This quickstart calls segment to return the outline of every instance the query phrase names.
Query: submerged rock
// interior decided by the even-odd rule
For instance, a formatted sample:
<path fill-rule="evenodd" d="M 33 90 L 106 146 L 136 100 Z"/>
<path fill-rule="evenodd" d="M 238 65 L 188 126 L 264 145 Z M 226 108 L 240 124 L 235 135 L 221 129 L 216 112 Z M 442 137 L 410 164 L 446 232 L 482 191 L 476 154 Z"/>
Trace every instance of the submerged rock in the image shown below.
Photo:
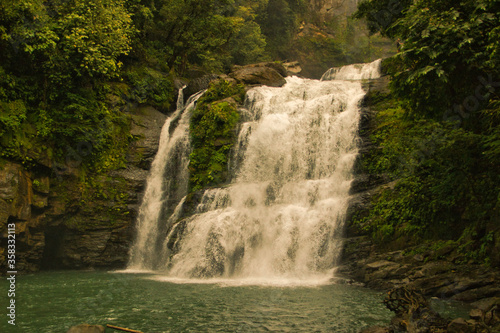
<path fill-rule="evenodd" d="M 72 327 L 65 333 L 103 333 L 105 332 L 105 328 L 103 326 L 99 325 L 80 324 Z"/>
<path fill-rule="evenodd" d="M 360 333 L 389 333 L 393 332 L 393 331 L 386 327 L 376 326 L 372 326 L 374 327 L 370 327 L 361 331 Z"/>

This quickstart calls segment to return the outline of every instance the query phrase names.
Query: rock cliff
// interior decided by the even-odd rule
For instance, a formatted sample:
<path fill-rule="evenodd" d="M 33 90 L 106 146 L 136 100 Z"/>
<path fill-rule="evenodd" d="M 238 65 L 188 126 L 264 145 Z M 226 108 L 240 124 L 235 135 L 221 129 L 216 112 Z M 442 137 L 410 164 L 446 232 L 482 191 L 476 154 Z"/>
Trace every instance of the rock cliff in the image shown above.
<path fill-rule="evenodd" d="M 81 150 L 77 151 L 62 164 L 47 162 L 48 156 L 34 160 L 34 166 L 28 168 L 14 161 L 0 160 L 0 258 L 0 262 L 5 266 L 7 251 L 7 224 L 15 224 L 16 246 L 16 270 L 23 273 L 35 272 L 42 268 L 55 268 L 121 267 L 126 263 L 128 250 L 133 234 L 133 226 L 148 170 L 158 148 L 158 141 L 166 116 L 151 107 L 136 107 L 130 109 L 130 134 L 137 139 L 129 146 L 126 158 L 127 162 L 126 168 L 116 170 L 100 176 L 86 189 L 82 189 L 80 162 L 85 156 Z"/>

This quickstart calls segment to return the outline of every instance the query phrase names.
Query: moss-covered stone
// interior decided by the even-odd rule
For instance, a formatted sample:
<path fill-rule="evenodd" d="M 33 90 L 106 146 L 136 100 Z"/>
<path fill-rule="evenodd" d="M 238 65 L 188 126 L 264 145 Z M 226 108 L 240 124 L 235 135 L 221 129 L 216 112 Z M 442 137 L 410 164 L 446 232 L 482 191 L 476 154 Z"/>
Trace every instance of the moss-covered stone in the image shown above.
<path fill-rule="evenodd" d="M 203 96 L 199 100 L 196 108 L 193 112 L 190 125 L 192 141 L 192 150 L 189 167 L 190 175 L 190 190 L 195 191 L 208 186 L 216 186 L 225 183 L 228 175 L 228 160 L 230 151 L 236 139 L 236 131 L 239 120 L 239 114 L 236 106 L 243 101 L 245 91 L 243 86 L 224 80 L 220 80 L 214 82 Z"/>

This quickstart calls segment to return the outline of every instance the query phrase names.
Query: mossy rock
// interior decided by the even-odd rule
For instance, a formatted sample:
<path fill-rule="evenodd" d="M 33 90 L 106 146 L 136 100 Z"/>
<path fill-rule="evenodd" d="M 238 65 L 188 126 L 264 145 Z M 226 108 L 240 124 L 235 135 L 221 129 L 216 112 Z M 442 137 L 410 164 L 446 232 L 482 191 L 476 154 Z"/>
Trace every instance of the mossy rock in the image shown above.
<path fill-rule="evenodd" d="M 239 122 L 238 103 L 242 102 L 245 94 L 244 87 L 225 80 L 220 80 L 212 83 L 209 89 L 200 99 L 193 113 L 190 124 L 193 150 L 191 154 L 189 167 L 190 175 L 190 191 L 196 191 L 205 187 L 218 186 L 226 182 L 228 177 L 228 166 L 229 154 L 236 139 L 236 130 Z"/>

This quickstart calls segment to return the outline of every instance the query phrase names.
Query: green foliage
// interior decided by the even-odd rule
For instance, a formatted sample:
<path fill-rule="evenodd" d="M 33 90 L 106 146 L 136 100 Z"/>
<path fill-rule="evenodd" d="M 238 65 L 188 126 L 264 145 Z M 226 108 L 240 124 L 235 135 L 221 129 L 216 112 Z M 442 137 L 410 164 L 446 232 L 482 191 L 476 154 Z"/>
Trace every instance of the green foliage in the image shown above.
<path fill-rule="evenodd" d="M 152 49 L 162 61 L 166 62 L 170 68 L 175 68 L 181 75 L 189 64 L 199 64 L 211 70 L 221 70 L 225 60 L 229 55 L 226 45 L 234 33 L 239 22 L 235 18 L 225 15 L 227 10 L 232 4 L 231 0 L 215 1 L 204 0 L 200 1 L 190 0 L 186 1 L 174 0 L 160 0 L 147 6 L 140 7 L 137 24 L 143 27 L 146 40 L 139 42 L 147 53 Z"/>
<path fill-rule="evenodd" d="M 229 46 L 231 51 L 232 63 L 239 65 L 244 65 L 261 61 L 265 59 L 265 51 L 266 41 L 264 37 L 261 33 L 261 28 L 255 21 L 256 15 L 251 7 L 239 6 L 235 14 L 235 37 L 230 39 Z"/>
<path fill-rule="evenodd" d="M 51 83 L 64 86 L 80 77 L 100 77 L 107 78 L 116 77 L 121 64 L 118 57 L 129 53 L 131 38 L 135 31 L 131 24 L 131 17 L 125 8 L 123 0 L 94 0 L 90 1 L 76 0 L 63 1 L 65 2 L 53 1 L 43 2 L 37 1 L 23 1 L 6 4 L 0 8 L 0 15 L 3 19 L 1 40 L 7 45 L 0 57 L 12 61 L 17 61 L 15 57 L 20 55 L 24 61 L 37 64 L 32 69 L 43 74 Z M 13 47 L 9 47 L 9 42 Z"/>
<path fill-rule="evenodd" d="M 0 101 L 0 123 L 3 125 L 0 129 L 0 136 L 2 136 L 5 132 L 10 131 L 14 132 L 20 129 L 22 123 L 26 118 L 26 108 L 22 100 L 14 100 L 16 101 L 6 102 Z"/>
<path fill-rule="evenodd" d="M 380 192 L 373 200 L 373 206 L 368 215 L 359 221 L 373 236 L 380 243 L 396 242 L 400 238 L 408 239 L 407 244 L 416 244 L 426 239 L 439 240 L 458 240 L 460 245 L 474 255 L 475 260 L 482 260 L 490 256 L 494 251 L 491 238 L 496 227 L 489 222 L 494 220 L 494 214 L 500 192 L 500 178 L 497 167 L 484 157 L 484 153 L 490 151 L 483 136 L 454 126 L 447 122 L 440 122 L 430 119 L 413 120 L 405 116 L 405 111 L 393 97 L 378 94 L 370 97 L 374 110 L 378 110 L 374 126 L 370 137 L 373 143 L 381 148 L 372 151 L 366 159 L 362 169 L 372 174 L 386 174 L 395 180 L 394 184 Z M 475 233 L 480 236 L 473 237 L 467 236 Z"/>
<path fill-rule="evenodd" d="M 288 54 L 290 42 L 297 27 L 297 13 L 292 10 L 288 0 L 269 0 L 266 5 L 261 8 L 258 16 L 257 21 L 261 27 L 263 33 L 266 37 L 267 43 L 267 49 L 273 58 L 286 59 Z"/>
<path fill-rule="evenodd" d="M 236 129 L 239 119 L 239 114 L 237 110 L 237 102 L 241 102 L 244 95 L 244 89 L 241 85 L 237 85 L 223 80 L 213 82 L 205 93 L 199 100 L 196 108 L 193 112 L 190 124 L 193 150 L 190 156 L 190 162 L 189 166 L 190 174 L 190 185 L 191 191 L 196 191 L 205 187 L 219 185 L 227 180 L 228 157 L 236 136 Z"/>
<path fill-rule="evenodd" d="M 423 0 L 398 2 L 401 11 L 390 16 L 390 24 L 376 28 L 390 37 L 401 39 L 401 51 L 393 60 L 392 77 L 392 88 L 397 97 L 405 101 L 407 110 L 416 114 L 433 116 L 439 119 L 452 118 L 450 114 L 460 117 L 469 126 L 476 126 L 480 116 L 477 112 L 498 99 L 498 92 L 494 89 L 500 76 L 498 50 L 500 46 L 499 32 L 500 28 L 500 2 L 495 0 L 470 0 L 457 2 L 448 0 L 432 1 Z M 361 4 L 358 15 L 370 18 L 373 11 L 388 5 L 389 0 L 371 0 Z"/>
<path fill-rule="evenodd" d="M 147 67 L 131 67 L 126 70 L 124 74 L 131 87 L 130 99 L 140 104 L 149 104 L 154 106 L 160 110 L 165 112 L 168 111 L 175 95 L 175 88 L 171 78 L 163 73 Z"/>
<path fill-rule="evenodd" d="M 124 6 L 124 0 L 106 0 L 78 1 L 67 1 L 62 5 L 56 6 L 54 10 L 59 10 L 55 27 L 55 31 L 59 37 L 58 47 L 62 52 L 58 57 L 71 61 L 69 66 L 73 73 L 90 77 L 101 76 L 106 78 L 115 77 L 122 64 L 117 58 L 129 53 L 131 38 L 135 31 L 131 24 L 131 17 Z"/>
<path fill-rule="evenodd" d="M 111 147 L 113 128 L 122 126 L 124 115 L 117 110 L 109 110 L 106 100 L 107 90 L 103 81 L 118 77 L 121 64 L 119 57 L 129 54 L 131 39 L 135 31 L 124 1 L 118 0 L 105 1 L 101 0 L 39 1 L 4 1 L 0 6 L 0 63 L 0 105 L 2 110 L 0 136 L 3 156 L 23 162 L 30 161 L 41 150 L 51 151 L 53 146 L 60 159 L 83 144 L 91 147 L 92 154 L 98 155 Z M 85 156 L 89 161 L 91 156 Z"/>
<path fill-rule="evenodd" d="M 212 83 L 209 88 L 198 101 L 198 109 L 200 105 L 207 104 L 224 99 L 230 97 L 234 98 L 237 103 L 243 102 L 246 93 L 243 85 L 237 84 L 224 80 L 219 80 Z M 196 112 L 192 115 L 195 118 L 202 114 L 201 112 Z"/>

